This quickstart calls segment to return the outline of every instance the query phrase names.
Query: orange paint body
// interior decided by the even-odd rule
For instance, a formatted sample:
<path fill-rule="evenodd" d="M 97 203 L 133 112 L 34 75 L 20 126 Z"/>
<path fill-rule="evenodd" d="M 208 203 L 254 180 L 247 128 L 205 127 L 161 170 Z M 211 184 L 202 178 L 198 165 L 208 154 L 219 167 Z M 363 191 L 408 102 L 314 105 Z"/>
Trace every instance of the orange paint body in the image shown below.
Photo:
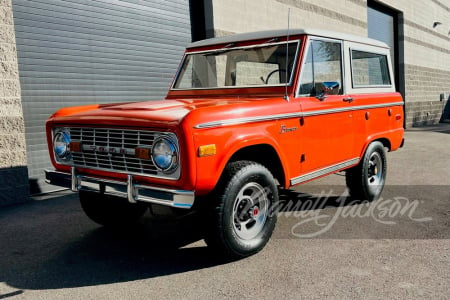
<path fill-rule="evenodd" d="M 134 129 L 174 133 L 178 137 L 181 173 L 177 180 L 135 175 L 134 179 L 141 184 L 165 188 L 195 191 L 196 196 L 206 195 L 216 186 L 225 167 L 232 157 L 244 149 L 259 145 L 272 149 L 281 163 L 282 186 L 288 188 L 294 184 L 305 182 L 358 164 L 370 141 L 381 140 L 392 151 L 400 147 L 403 140 L 403 100 L 398 92 L 386 92 L 373 94 L 348 94 L 330 95 L 322 101 L 312 96 L 298 96 L 296 89 L 300 81 L 302 62 L 306 47 L 307 35 L 291 36 L 301 42 L 291 84 L 286 88 L 282 86 L 214 89 L 170 90 L 165 100 L 123 104 L 95 105 L 60 109 L 47 122 L 47 134 L 50 156 L 55 169 L 68 173 L 71 166 L 58 163 L 53 154 L 52 128 L 59 126 Z M 76 168 L 80 174 L 126 181 L 127 174 L 87 168 Z M 215 145 L 216 154 L 199 157 L 199 146 Z M 219 45 L 187 49 L 189 53 L 224 47 Z M 242 47 L 263 42 L 257 40 L 235 43 Z M 339 166 L 328 171 L 328 166 Z M 286 89 L 289 101 L 284 98 Z M 339 168 L 341 162 L 348 162 Z M 311 178 L 302 176 L 312 174 Z"/>

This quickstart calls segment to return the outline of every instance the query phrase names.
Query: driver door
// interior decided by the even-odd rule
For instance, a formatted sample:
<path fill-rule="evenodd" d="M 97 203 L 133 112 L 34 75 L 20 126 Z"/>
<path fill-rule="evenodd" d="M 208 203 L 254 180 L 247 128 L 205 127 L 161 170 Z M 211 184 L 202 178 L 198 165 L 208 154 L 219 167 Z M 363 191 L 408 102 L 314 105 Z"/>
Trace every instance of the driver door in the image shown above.
<path fill-rule="evenodd" d="M 353 151 L 354 144 L 353 113 L 351 109 L 351 98 L 344 94 L 343 61 L 342 42 L 326 39 L 310 39 L 308 46 L 306 56 L 303 62 L 301 73 L 301 77 L 298 95 L 303 114 L 303 126 L 301 126 L 301 141 L 304 151 L 302 158 L 301 170 L 302 174 L 312 173 L 313 178 L 318 176 L 327 170 L 334 171 L 355 158 Z"/>

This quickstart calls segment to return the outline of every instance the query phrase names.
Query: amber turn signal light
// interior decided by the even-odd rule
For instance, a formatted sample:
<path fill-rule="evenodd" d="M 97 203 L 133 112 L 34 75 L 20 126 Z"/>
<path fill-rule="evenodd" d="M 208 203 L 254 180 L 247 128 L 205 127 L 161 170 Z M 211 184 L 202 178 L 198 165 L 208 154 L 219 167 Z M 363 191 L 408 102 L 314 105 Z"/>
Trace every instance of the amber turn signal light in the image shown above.
<path fill-rule="evenodd" d="M 82 152 L 81 147 L 81 142 L 77 142 L 73 141 L 69 143 L 70 151 L 73 152 Z"/>
<path fill-rule="evenodd" d="M 212 144 L 208 145 L 204 145 L 199 147 L 198 150 L 198 156 L 201 157 L 215 155 L 216 153 L 216 146 L 215 144 Z"/>
<path fill-rule="evenodd" d="M 137 147 L 139 148 L 135 148 L 135 156 L 140 159 L 144 159 L 147 160 L 151 158 L 151 152 L 149 148 L 141 148 Z"/>

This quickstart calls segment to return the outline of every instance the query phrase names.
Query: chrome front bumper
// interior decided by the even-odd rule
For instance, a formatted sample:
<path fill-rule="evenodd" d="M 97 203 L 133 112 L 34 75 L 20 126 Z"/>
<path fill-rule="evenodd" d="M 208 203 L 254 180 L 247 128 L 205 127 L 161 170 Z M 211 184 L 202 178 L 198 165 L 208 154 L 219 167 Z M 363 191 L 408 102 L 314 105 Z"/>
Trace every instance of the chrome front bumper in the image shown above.
<path fill-rule="evenodd" d="M 194 191 L 176 190 L 148 186 L 135 183 L 132 175 L 128 175 L 127 182 L 118 181 L 109 179 L 101 179 L 78 174 L 75 167 L 71 167 L 71 174 L 52 170 L 45 170 L 46 182 L 50 184 L 56 185 L 68 188 L 75 192 L 82 190 L 96 192 L 104 194 L 126 198 L 131 203 L 135 203 L 139 201 L 187 209 L 192 208 L 195 198 Z"/>

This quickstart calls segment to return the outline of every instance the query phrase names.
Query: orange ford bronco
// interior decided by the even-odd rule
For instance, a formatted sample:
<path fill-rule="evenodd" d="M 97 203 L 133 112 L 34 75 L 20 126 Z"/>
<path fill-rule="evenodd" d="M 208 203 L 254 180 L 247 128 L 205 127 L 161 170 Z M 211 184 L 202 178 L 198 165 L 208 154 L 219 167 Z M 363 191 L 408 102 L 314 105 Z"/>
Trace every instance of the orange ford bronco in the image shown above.
<path fill-rule="evenodd" d="M 248 256 L 261 250 L 270 238 L 277 219 L 278 187 L 287 188 L 345 169 L 350 196 L 360 199 L 375 200 L 380 196 L 386 179 L 386 152 L 398 149 L 403 144 L 403 99 L 395 89 L 389 49 L 384 43 L 367 38 L 331 32 L 293 29 L 289 33 L 280 30 L 240 34 L 194 42 L 188 46 L 166 98 L 160 101 L 97 105 L 63 108 L 51 116 L 46 124 L 48 147 L 55 170 L 46 170 L 46 178 L 49 183 L 66 186 L 79 193 L 82 208 L 93 221 L 106 226 L 123 226 L 138 220 L 149 207 L 167 206 L 176 211 L 197 210 L 205 214 L 205 240 L 209 246 L 235 257 Z"/>

